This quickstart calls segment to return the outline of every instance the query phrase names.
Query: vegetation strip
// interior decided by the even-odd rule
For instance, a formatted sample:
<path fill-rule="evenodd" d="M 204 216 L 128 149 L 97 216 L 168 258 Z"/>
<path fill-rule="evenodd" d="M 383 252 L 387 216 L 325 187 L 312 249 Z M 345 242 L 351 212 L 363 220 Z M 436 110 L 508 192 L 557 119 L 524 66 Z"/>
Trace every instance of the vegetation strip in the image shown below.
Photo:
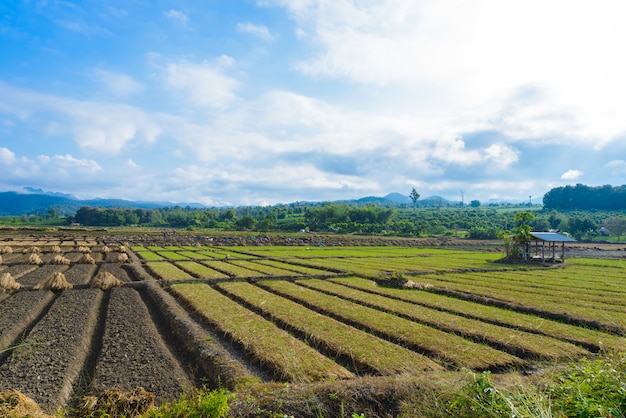
<path fill-rule="evenodd" d="M 315 345 L 323 347 L 345 358 L 355 366 L 358 372 L 362 372 L 362 365 L 383 375 L 391 375 L 401 373 L 419 373 L 425 370 L 439 370 L 440 366 L 423 356 L 333 319 L 310 310 L 292 301 L 276 295 L 245 282 L 227 282 L 217 285 L 222 289 L 269 315 L 275 321 L 279 321 L 299 334 L 304 335 Z"/>
<path fill-rule="evenodd" d="M 270 322 L 233 301 L 205 284 L 175 284 L 171 286 L 174 291 L 193 305 L 206 320 L 243 347 L 246 352 L 262 365 L 270 366 L 278 379 L 299 382 L 306 382 L 331 378 L 351 378 L 353 374 Z"/>
<path fill-rule="evenodd" d="M 626 315 L 606 309 L 598 309 L 598 305 L 594 306 L 580 306 L 573 300 L 569 299 L 565 301 L 559 298 L 529 294 L 517 292 L 500 290 L 496 287 L 479 286 L 474 283 L 457 283 L 449 281 L 445 277 L 433 276 L 421 276 L 419 281 L 432 286 L 429 291 L 444 293 L 471 300 L 479 300 L 483 303 L 489 303 L 522 312 L 531 312 L 546 317 L 583 325 L 626 336 Z"/>
<path fill-rule="evenodd" d="M 189 357 L 194 358 L 202 370 L 202 375 L 210 380 L 206 383 L 215 388 L 222 386 L 231 390 L 260 380 L 257 377 L 223 347 L 221 343 L 205 330 L 195 321 L 190 316 L 172 296 L 153 282 L 144 284 L 143 288 L 148 299 L 156 306 L 161 308 L 160 313 L 171 335 L 180 342 L 181 348 L 188 352 Z"/>
<path fill-rule="evenodd" d="M 552 338 L 487 323 L 409 303 L 349 288 L 330 282 L 319 280 L 308 280 L 299 284 L 322 291 L 385 311 L 401 315 L 409 319 L 433 326 L 444 331 L 470 338 L 478 342 L 488 344 L 522 358 L 530 358 L 537 357 L 547 359 L 563 359 L 579 357 L 590 352 L 572 344 Z"/>
<path fill-rule="evenodd" d="M 457 366 L 479 370 L 504 368 L 524 365 L 523 360 L 485 345 L 476 343 L 449 333 L 393 315 L 318 292 L 289 282 L 267 280 L 258 283 L 263 287 L 295 299 L 306 305 L 357 327 L 364 327 L 376 335 L 392 340 L 424 353 L 438 361 L 450 362 Z"/>
<path fill-rule="evenodd" d="M 503 325 L 558 338 L 584 347 L 593 351 L 598 351 L 602 349 L 622 351 L 626 348 L 626 339 L 592 329 L 586 328 L 551 320 L 538 316 L 455 298 L 418 289 L 402 289 L 379 286 L 372 280 L 354 277 L 348 278 L 333 278 L 328 280 L 342 285 L 402 300 L 440 310 L 498 325 Z"/>

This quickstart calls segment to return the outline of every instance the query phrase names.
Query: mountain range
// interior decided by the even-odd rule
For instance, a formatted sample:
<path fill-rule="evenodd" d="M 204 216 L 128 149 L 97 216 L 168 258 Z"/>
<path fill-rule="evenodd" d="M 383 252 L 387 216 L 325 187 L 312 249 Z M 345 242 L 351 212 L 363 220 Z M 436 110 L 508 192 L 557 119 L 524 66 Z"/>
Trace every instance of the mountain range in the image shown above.
<path fill-rule="evenodd" d="M 148 201 L 135 201 L 120 199 L 107 199 L 103 198 L 85 199 L 79 199 L 70 194 L 58 192 L 52 192 L 30 187 L 24 187 L 21 192 L 13 191 L 0 192 L 0 216 L 43 215 L 47 215 L 52 209 L 60 216 L 74 215 L 78 209 L 84 206 L 110 208 L 131 208 L 152 209 L 177 206 L 182 207 L 203 208 L 208 207 L 199 203 L 183 203 Z M 357 199 L 338 201 L 339 202 L 351 203 L 364 205 L 371 204 L 391 206 L 412 204 L 411 198 L 400 193 L 391 193 L 383 197 L 370 196 Z M 432 196 L 418 200 L 421 206 L 447 206 L 458 205 L 459 202 L 453 202 L 439 196 Z"/>

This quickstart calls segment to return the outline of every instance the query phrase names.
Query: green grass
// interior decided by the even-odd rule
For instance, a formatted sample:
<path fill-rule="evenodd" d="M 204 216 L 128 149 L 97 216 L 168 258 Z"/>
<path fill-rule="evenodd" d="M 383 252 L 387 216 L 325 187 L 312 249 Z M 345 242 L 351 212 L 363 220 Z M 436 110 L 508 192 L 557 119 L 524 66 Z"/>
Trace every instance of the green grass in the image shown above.
<path fill-rule="evenodd" d="M 285 281 L 261 281 L 259 285 L 270 290 L 294 299 L 308 306 L 314 307 L 325 314 L 330 314 L 336 318 L 397 342 L 404 345 L 424 352 L 434 359 L 460 367 L 467 367 L 477 370 L 516 366 L 522 365 L 523 361 L 518 358 L 485 345 L 473 342 L 454 334 L 445 332 L 438 329 L 332 296 Z"/>
<path fill-rule="evenodd" d="M 229 276 L 225 274 L 214 269 L 208 267 L 195 261 L 179 261 L 174 264 L 196 277 L 204 279 L 215 279 L 228 278 Z"/>
<path fill-rule="evenodd" d="M 334 295 L 385 311 L 404 316 L 412 320 L 429 325 L 448 332 L 467 337 L 479 342 L 484 342 L 522 357 L 535 357 L 553 360 L 574 358 L 591 353 L 572 344 L 548 337 L 488 323 L 454 314 L 433 309 L 407 302 L 350 288 L 322 280 L 306 280 L 298 283 L 308 287 L 330 293 Z"/>
<path fill-rule="evenodd" d="M 400 373 L 420 373 L 426 370 L 438 370 L 439 366 L 427 358 L 407 349 L 372 335 L 326 316 L 317 313 L 306 308 L 299 304 L 244 282 L 230 282 L 217 285 L 249 304 L 264 312 L 273 319 L 280 321 L 301 334 L 306 335 L 308 340 L 316 346 L 320 346 L 345 358 L 358 369 L 364 367 L 383 375 L 392 375 Z"/>
<path fill-rule="evenodd" d="M 209 286 L 199 283 L 192 284 L 175 284 L 171 286 L 173 290 L 192 304 L 205 320 L 227 335 L 243 347 L 259 364 L 272 366 L 276 379 L 297 382 L 308 382 L 336 378 L 346 378 L 355 377 L 350 372 L 333 361 L 257 314 L 247 309 Z"/>
<path fill-rule="evenodd" d="M 148 265 L 147 266 L 157 278 L 165 280 L 184 280 L 191 279 L 194 277 L 172 264 L 168 262 L 149 262 L 145 264 Z"/>

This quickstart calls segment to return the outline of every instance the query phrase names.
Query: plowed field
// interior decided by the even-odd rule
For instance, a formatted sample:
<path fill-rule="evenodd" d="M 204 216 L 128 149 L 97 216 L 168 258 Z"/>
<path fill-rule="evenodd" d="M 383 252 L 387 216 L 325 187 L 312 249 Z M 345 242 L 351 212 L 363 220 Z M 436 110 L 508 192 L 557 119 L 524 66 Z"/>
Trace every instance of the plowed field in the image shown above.
<path fill-rule="evenodd" d="M 498 373 L 516 371 L 535 372 L 545 364 L 592 356 L 604 349 L 623 351 L 626 347 L 626 297 L 625 266 L 623 260 L 572 259 L 560 266 L 518 266 L 493 263 L 501 254 L 491 251 L 469 251 L 458 248 L 360 247 L 302 246 L 239 246 L 189 237 L 180 242 L 164 242 L 162 238 L 94 236 L 67 236 L 51 233 L 24 235 L 0 235 L 0 275 L 9 274 L 21 288 L 0 290 L 0 389 L 18 389 L 50 413 L 76 405 L 83 395 L 96 395 L 114 387 L 127 391 L 139 386 L 154 394 L 157 404 L 176 399 L 187 387 L 224 386 L 236 392 L 250 386 L 286 384 L 299 388 L 341 385 L 364 397 L 361 411 L 372 417 L 396 414 L 404 390 L 363 392 L 375 380 L 410 375 L 436 378 L 440 374 L 465 369 Z M 249 395 L 246 402 L 234 403 L 233 414 L 257 416 L 263 401 Z M 295 416 L 319 416 L 320 408 L 308 410 L 305 402 L 272 406 Z M 106 272 L 122 282 L 107 288 L 92 287 L 93 280 Z M 61 274 L 66 286 L 49 282 Z M 68 261 L 58 264 L 59 255 Z"/>

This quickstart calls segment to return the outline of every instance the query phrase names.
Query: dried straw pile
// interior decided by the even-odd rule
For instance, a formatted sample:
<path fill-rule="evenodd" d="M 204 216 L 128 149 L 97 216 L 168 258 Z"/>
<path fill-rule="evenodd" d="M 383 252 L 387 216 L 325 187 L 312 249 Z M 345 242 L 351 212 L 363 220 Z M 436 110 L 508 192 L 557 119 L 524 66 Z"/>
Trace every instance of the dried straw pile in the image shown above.
<path fill-rule="evenodd" d="M 11 274 L 7 272 L 3 273 L 0 273 L 0 291 L 7 293 L 13 293 L 21 288 L 21 284 L 15 281 Z"/>
<path fill-rule="evenodd" d="M 61 255 L 56 255 L 50 262 L 50 264 L 59 265 L 68 265 L 70 264 L 70 260 Z"/>
<path fill-rule="evenodd" d="M 4 246 L 0 247 L 0 254 L 12 254 L 13 252 L 13 251 L 12 247 L 8 246 Z"/>
<path fill-rule="evenodd" d="M 37 253 L 31 253 L 27 260 L 27 264 L 32 265 L 39 265 L 43 264 L 43 262 Z"/>
<path fill-rule="evenodd" d="M 34 290 L 61 290 L 72 289 L 73 285 L 68 282 L 63 273 L 59 272 L 55 272 L 53 275 L 44 281 L 34 286 Z"/>
<path fill-rule="evenodd" d="M 37 404 L 33 400 L 16 390 L 8 389 L 0 392 L 0 416 L 5 417 L 21 417 L 44 418 L 53 418 L 53 416 L 45 414 Z"/>
<path fill-rule="evenodd" d="M 78 261 L 79 264 L 95 264 L 95 261 L 93 257 L 88 254 L 84 254 Z"/>
<path fill-rule="evenodd" d="M 112 274 L 109 272 L 101 270 L 96 277 L 93 278 L 90 283 L 90 287 L 94 288 L 98 288 L 102 290 L 106 290 L 110 289 L 114 287 L 119 287 L 124 286 L 124 282 L 118 279 Z"/>
<path fill-rule="evenodd" d="M 126 253 L 122 253 L 118 255 L 117 260 L 120 263 L 124 263 L 128 262 L 129 258 L 127 254 Z"/>
<path fill-rule="evenodd" d="M 85 246 L 79 246 L 78 248 L 78 252 L 80 252 L 84 254 L 91 253 L 91 249 L 89 247 Z"/>
<path fill-rule="evenodd" d="M 54 245 L 50 248 L 50 252 L 55 253 L 61 253 L 63 252 L 60 246 L 56 245 Z"/>
<path fill-rule="evenodd" d="M 107 253 L 111 252 L 111 249 L 107 246 L 106 245 L 102 247 L 101 252 L 103 253 Z"/>
<path fill-rule="evenodd" d="M 36 246 L 32 246 L 34 247 L 31 247 L 23 249 L 23 253 L 25 254 L 30 253 L 35 254 L 39 254 L 42 252 L 40 248 Z"/>
<path fill-rule="evenodd" d="M 103 411 L 107 411 L 107 416 L 116 417 L 137 417 L 145 415 L 148 411 L 154 408 L 155 395 L 140 387 L 138 387 L 130 391 L 125 392 L 117 388 L 110 389 L 104 392 L 99 396 L 87 396 L 83 397 L 81 402 L 77 409 L 78 416 L 98 416 Z"/>

